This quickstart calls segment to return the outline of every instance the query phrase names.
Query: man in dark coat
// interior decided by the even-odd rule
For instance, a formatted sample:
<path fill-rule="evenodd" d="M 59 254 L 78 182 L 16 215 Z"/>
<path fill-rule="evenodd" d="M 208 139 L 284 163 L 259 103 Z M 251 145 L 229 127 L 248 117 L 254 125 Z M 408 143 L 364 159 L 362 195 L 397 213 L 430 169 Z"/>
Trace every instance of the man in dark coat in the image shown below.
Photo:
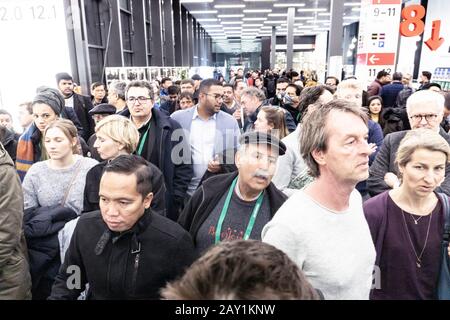
<path fill-rule="evenodd" d="M 193 175 L 190 152 L 190 145 L 179 123 L 172 119 L 166 114 L 153 108 L 153 90 L 148 82 L 138 80 L 130 83 L 127 87 L 126 91 L 127 105 L 129 107 L 119 114 L 129 118 L 136 126 L 140 134 L 140 138 L 136 153 L 159 168 L 163 172 L 166 188 L 166 201 L 167 217 L 176 221 L 183 204 L 187 189 Z"/>
<path fill-rule="evenodd" d="M 380 95 L 381 89 L 384 85 L 390 82 L 390 76 L 388 72 L 384 70 L 382 70 L 377 73 L 376 79 L 368 86 L 367 92 L 368 98 L 375 95 Z"/>
<path fill-rule="evenodd" d="M 402 82 L 402 77 L 403 77 L 401 72 L 395 72 L 392 77 L 392 83 L 384 85 L 381 89 L 380 94 L 383 100 L 383 107 L 386 108 L 398 107 L 396 104 L 397 97 L 400 91 L 404 90 L 404 86 Z"/>
<path fill-rule="evenodd" d="M 74 231 L 64 262 L 56 279 L 49 299 L 62 300 L 76 300 L 89 283 L 87 299 L 105 300 L 122 299 L 158 299 L 160 290 L 168 282 L 181 275 L 196 257 L 192 240 L 189 234 L 173 221 L 153 213 L 150 208 L 153 197 L 153 187 L 151 182 L 153 173 L 144 158 L 134 155 L 121 155 L 110 162 L 105 168 L 100 185 L 100 211 L 83 214 L 80 218 Z"/>
<path fill-rule="evenodd" d="M 86 96 L 80 95 L 74 92 L 74 85 L 72 76 L 67 73 L 57 73 L 56 76 L 57 85 L 59 90 L 65 98 L 65 106 L 73 109 L 84 130 L 82 137 L 85 141 L 88 141 L 89 137 L 94 133 L 95 125 L 93 120 L 88 112 L 93 108 L 92 102 L 90 98 Z"/>
<path fill-rule="evenodd" d="M 270 221 L 278 209 L 283 204 L 287 197 L 272 184 L 271 180 L 275 172 L 278 156 L 285 154 L 286 146 L 275 137 L 261 132 L 250 132 L 242 135 L 240 139 L 240 147 L 235 157 L 235 161 L 238 171 L 209 178 L 196 190 L 184 209 L 178 221 L 185 229 L 189 231 L 194 241 L 198 253 L 201 253 L 214 244 L 224 240 L 241 239 L 261 239 L 261 231 L 265 224 Z"/>
<path fill-rule="evenodd" d="M 392 188 L 396 188 L 400 185 L 400 181 L 398 177 L 398 168 L 395 164 L 395 159 L 400 142 L 408 131 L 406 130 L 389 134 L 384 139 L 383 144 L 369 170 L 370 175 L 367 181 L 367 187 L 370 195 L 374 196 Z M 440 126 L 443 116 L 444 104 L 445 100 L 441 94 L 427 90 L 423 90 L 413 93 L 408 100 L 406 109 L 412 130 L 421 128 L 425 128 L 436 131 L 450 143 L 450 136 Z M 437 190 L 438 192 L 442 192 L 450 196 L 450 165 L 447 165 L 445 179 Z"/>

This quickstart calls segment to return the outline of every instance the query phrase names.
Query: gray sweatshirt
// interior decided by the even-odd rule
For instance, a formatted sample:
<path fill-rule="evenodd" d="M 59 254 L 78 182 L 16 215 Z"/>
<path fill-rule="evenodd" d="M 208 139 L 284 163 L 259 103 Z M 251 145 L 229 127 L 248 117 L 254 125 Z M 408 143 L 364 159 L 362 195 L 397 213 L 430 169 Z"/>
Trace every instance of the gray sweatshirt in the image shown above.
<path fill-rule="evenodd" d="M 22 186 L 24 194 L 24 203 L 25 209 L 39 206 L 41 207 L 58 205 L 62 202 L 66 191 L 72 178 L 76 166 L 80 164 L 80 168 L 67 198 L 65 206 L 71 208 L 78 214 L 82 213 L 83 205 L 83 198 L 87 172 L 98 163 L 96 160 L 75 155 L 75 163 L 71 167 L 62 169 L 53 169 L 49 167 L 49 160 L 38 162 L 32 165 L 24 179 Z"/>

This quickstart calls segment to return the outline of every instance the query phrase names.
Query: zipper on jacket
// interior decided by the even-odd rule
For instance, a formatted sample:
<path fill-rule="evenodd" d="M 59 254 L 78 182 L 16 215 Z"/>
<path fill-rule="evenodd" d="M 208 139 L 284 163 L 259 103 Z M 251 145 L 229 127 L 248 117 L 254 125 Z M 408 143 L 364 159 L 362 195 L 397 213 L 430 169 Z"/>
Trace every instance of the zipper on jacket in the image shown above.
<path fill-rule="evenodd" d="M 138 271 L 140 258 L 140 251 L 141 245 L 139 241 L 138 245 L 138 249 L 132 251 L 132 254 L 137 254 L 135 255 L 134 264 L 133 274 L 132 281 L 132 290 L 133 294 L 136 294 L 136 287 Z"/>
<path fill-rule="evenodd" d="M 162 173 L 163 171 L 164 161 L 164 157 L 162 152 L 163 146 L 165 139 L 165 132 L 163 128 L 162 131 L 160 145 L 160 154 L 159 152 L 160 158 L 160 169 Z"/>

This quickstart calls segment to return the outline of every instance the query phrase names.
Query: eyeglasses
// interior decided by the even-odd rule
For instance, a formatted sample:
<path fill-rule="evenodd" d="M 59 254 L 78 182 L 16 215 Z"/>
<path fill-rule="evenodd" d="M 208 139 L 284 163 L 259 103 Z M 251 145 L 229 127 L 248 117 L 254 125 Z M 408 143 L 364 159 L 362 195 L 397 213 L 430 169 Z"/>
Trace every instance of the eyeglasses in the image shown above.
<path fill-rule="evenodd" d="M 204 93 L 205 95 L 212 96 L 216 99 L 214 100 L 223 100 L 223 97 L 225 96 L 218 94 L 214 94 Z"/>
<path fill-rule="evenodd" d="M 428 122 L 435 120 L 438 116 L 437 114 L 427 114 L 425 115 L 414 115 L 409 118 L 413 120 L 413 121 L 418 122 L 422 121 L 423 117 Z"/>
<path fill-rule="evenodd" d="M 149 97 L 142 97 L 144 96 L 134 97 L 132 96 L 127 98 L 127 102 L 132 103 L 130 104 L 134 104 L 136 100 L 137 102 L 138 100 L 139 104 L 145 103 L 147 100 L 151 100 L 151 98 Z"/>

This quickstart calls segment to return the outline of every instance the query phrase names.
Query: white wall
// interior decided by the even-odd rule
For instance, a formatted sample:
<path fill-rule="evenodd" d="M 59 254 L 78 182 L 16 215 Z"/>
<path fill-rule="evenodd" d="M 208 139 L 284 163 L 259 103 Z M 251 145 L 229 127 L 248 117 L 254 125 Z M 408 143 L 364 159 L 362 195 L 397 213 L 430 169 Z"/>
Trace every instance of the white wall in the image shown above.
<path fill-rule="evenodd" d="M 0 7 L 7 9 L 2 9 L 0 20 L 0 42 L 2 46 L 0 53 L 0 108 L 4 108 L 13 114 L 15 127 L 20 131 L 20 127 L 17 118 L 17 104 L 34 98 L 36 88 L 43 85 L 56 87 L 55 74 L 59 72 L 71 72 L 66 25 L 62 0 L 0 0 Z M 70 24 L 71 20 L 66 22 Z"/>
<path fill-rule="evenodd" d="M 440 67 L 450 67 L 450 55 L 449 51 L 450 47 L 450 1 L 446 0 L 433 0 L 428 2 L 425 30 L 423 40 L 426 41 L 431 37 L 432 25 L 432 21 L 437 20 L 441 20 L 440 37 L 445 38 L 444 42 L 438 50 L 432 52 L 423 42 L 419 72 L 426 70 L 433 73 L 435 68 Z"/>

